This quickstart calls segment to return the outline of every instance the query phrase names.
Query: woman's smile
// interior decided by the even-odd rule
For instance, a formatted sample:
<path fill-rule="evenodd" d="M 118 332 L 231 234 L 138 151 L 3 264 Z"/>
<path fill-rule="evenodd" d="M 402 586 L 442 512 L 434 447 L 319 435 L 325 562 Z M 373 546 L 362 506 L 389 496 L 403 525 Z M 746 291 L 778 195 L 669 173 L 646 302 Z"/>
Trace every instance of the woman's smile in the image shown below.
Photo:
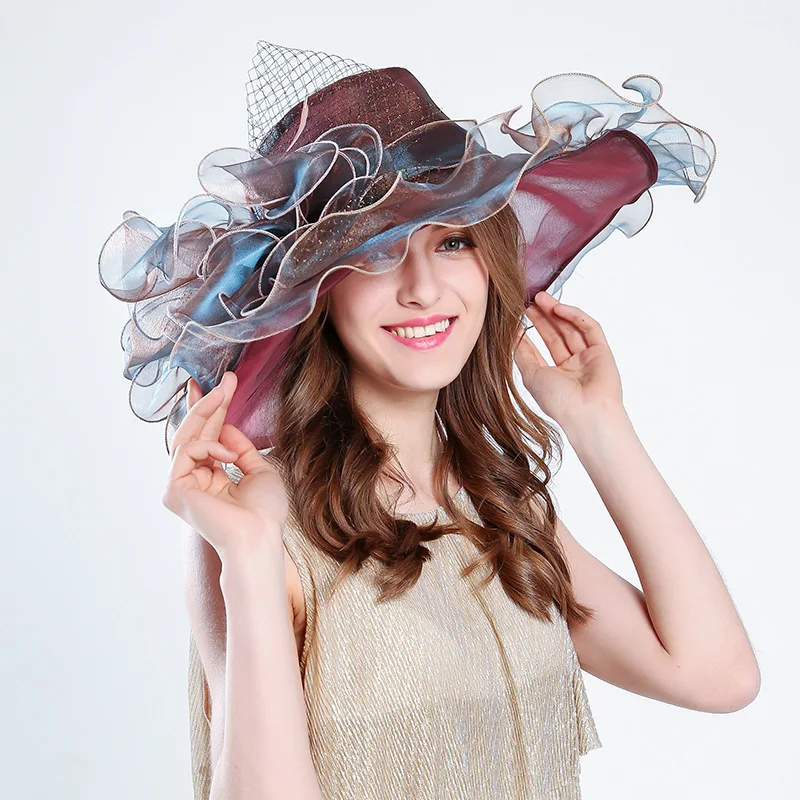
<path fill-rule="evenodd" d="M 442 331 L 436 330 L 439 325 L 422 328 L 400 329 L 405 331 L 404 335 L 397 334 L 396 329 L 383 328 L 395 341 L 410 348 L 418 350 L 429 350 L 439 346 L 448 339 L 458 317 L 452 317 L 444 323 Z M 408 336 L 408 330 L 413 331 L 413 336 Z M 429 329 L 433 329 L 433 333 L 428 333 Z"/>

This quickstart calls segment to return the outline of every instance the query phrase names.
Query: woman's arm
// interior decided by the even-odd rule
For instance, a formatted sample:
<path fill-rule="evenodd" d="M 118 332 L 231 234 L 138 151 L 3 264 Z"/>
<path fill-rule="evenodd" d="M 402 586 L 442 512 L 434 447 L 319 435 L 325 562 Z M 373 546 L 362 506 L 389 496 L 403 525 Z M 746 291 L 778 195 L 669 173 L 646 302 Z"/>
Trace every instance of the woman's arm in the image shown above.
<path fill-rule="evenodd" d="M 582 309 L 561 303 L 542 290 L 526 311 L 550 351 L 555 365 L 550 366 L 520 325 L 520 336 L 513 353 L 525 386 L 544 412 L 559 423 L 591 478 L 626 544 L 643 587 L 643 593 L 585 551 L 558 520 L 557 534 L 564 546 L 578 600 L 598 610 L 589 624 L 569 626 L 582 666 L 592 673 L 632 691 L 693 708 L 711 711 L 731 711 L 748 704 L 759 692 L 760 676 L 754 653 L 723 580 L 698 533 L 642 446 L 623 407 L 621 378 L 601 325 Z"/>
<path fill-rule="evenodd" d="M 283 548 L 280 532 L 276 530 L 223 557 L 220 585 L 224 599 L 227 622 L 224 695 L 224 732 L 221 755 L 214 768 L 210 800 L 313 800 L 321 796 L 310 753 L 305 706 L 294 631 L 287 609 L 287 592 Z"/>
<path fill-rule="evenodd" d="M 571 631 L 581 663 L 590 672 L 639 693 L 707 711 L 732 711 L 747 705 L 759 693 L 760 675 L 753 649 L 722 578 L 701 537 L 646 452 L 621 404 L 611 404 L 562 426 L 622 536 L 640 578 L 643 593 L 602 564 L 579 545 L 559 521 L 559 533 L 567 553 L 578 600 L 599 609 L 596 619 Z"/>

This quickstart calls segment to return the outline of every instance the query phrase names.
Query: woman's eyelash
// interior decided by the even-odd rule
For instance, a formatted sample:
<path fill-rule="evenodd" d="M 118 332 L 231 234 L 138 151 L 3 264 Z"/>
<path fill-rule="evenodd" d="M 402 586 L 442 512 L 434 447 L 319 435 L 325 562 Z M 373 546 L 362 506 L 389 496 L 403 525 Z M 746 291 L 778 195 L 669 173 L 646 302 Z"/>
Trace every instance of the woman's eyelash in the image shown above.
<path fill-rule="evenodd" d="M 460 235 L 454 234 L 446 237 L 441 241 L 440 246 L 444 245 L 446 242 L 453 241 L 458 241 L 464 243 L 468 248 L 475 247 L 474 242 L 470 238 L 465 235 Z M 465 248 L 460 248 L 454 251 L 451 250 L 450 252 L 458 252 Z"/>

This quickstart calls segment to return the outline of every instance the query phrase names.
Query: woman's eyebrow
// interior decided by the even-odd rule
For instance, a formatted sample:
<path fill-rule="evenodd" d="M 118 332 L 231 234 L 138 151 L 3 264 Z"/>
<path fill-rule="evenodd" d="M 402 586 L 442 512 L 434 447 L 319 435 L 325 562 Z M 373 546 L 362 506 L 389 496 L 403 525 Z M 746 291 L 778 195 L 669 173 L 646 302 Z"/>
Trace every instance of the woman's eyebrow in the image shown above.
<path fill-rule="evenodd" d="M 438 226 L 442 229 L 437 232 L 436 236 L 453 235 L 460 233 L 464 233 L 465 234 L 469 232 L 469 228 L 465 226 L 454 227 L 450 227 Z"/>

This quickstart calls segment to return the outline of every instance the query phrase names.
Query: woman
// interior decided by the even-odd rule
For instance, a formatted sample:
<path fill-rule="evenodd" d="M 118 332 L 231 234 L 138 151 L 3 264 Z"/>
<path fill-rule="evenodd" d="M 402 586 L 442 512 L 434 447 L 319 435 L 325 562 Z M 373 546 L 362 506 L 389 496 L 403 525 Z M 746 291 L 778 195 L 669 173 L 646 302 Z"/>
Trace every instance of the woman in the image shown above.
<path fill-rule="evenodd" d="M 401 160 L 428 147 L 424 133 L 385 154 L 394 166 L 376 198 L 360 192 L 381 183 L 377 173 L 359 184 L 358 201 L 341 212 L 339 188 L 315 205 L 312 191 L 271 192 L 299 215 L 303 235 L 282 231 L 289 246 L 259 253 L 258 304 L 245 265 L 262 228 L 252 221 L 242 238 L 216 236 L 197 273 L 206 282 L 168 320 L 191 317 L 169 354 L 170 366 L 190 363 L 204 381 L 219 364 L 233 364 L 207 395 L 193 376 L 171 440 L 172 459 L 163 503 L 187 523 L 184 536 L 190 639 L 190 695 L 195 797 L 579 798 L 579 757 L 600 744 L 582 682 L 581 668 L 630 691 L 702 711 L 732 711 L 752 701 L 760 679 L 752 649 L 720 575 L 697 533 L 643 449 L 625 413 L 619 374 L 598 321 L 540 289 L 562 283 L 583 253 L 611 232 L 608 210 L 629 211 L 665 173 L 637 140 L 604 135 L 569 158 L 494 161 L 462 141 L 444 184 L 430 177 L 444 162 L 454 128 L 435 114 L 409 130 L 436 132 L 436 154 L 419 169 Z M 558 429 L 527 408 L 513 384 L 513 363 L 539 407 L 565 431 L 619 529 L 644 587 L 643 593 L 584 551 L 558 518 L 549 487 L 549 460 L 561 450 Z M 258 136 L 263 160 L 233 168 L 248 191 L 235 212 L 253 204 L 252 187 L 274 186 L 312 161 L 273 159 L 282 136 L 296 145 L 333 87 L 349 97 L 365 86 L 343 78 L 326 85 Z M 239 328 L 217 346 L 204 302 L 218 298 Z M 583 180 L 622 154 L 627 161 L 605 192 L 587 192 Z M 585 203 L 558 235 L 531 219 Z M 323 117 L 301 157 L 326 152 L 331 119 Z M 520 328 L 526 316 L 544 338 L 554 363 L 551 367 Z M 140 347 L 157 340 L 142 314 L 129 332 Z M 243 288 L 221 292 L 215 281 L 236 274 Z M 426 97 L 410 79 L 401 86 L 406 110 L 409 86 L 423 108 Z M 399 142 L 383 118 L 370 124 L 387 141 Z M 461 189 L 468 202 L 438 196 L 441 187 Z M 334 171 L 328 163 L 313 179 L 317 190 Z M 233 358 L 225 348 L 243 340 L 252 344 Z M 542 265 L 557 251 L 558 269 L 548 273 Z M 448 214 L 438 217 L 426 203 L 433 197 Z M 163 348 L 153 346 L 151 364 L 165 359 Z M 550 202 L 543 213 L 534 210 L 533 197 Z M 285 206 L 267 220 L 287 219 Z M 487 170 L 509 166 L 505 177 Z"/>

